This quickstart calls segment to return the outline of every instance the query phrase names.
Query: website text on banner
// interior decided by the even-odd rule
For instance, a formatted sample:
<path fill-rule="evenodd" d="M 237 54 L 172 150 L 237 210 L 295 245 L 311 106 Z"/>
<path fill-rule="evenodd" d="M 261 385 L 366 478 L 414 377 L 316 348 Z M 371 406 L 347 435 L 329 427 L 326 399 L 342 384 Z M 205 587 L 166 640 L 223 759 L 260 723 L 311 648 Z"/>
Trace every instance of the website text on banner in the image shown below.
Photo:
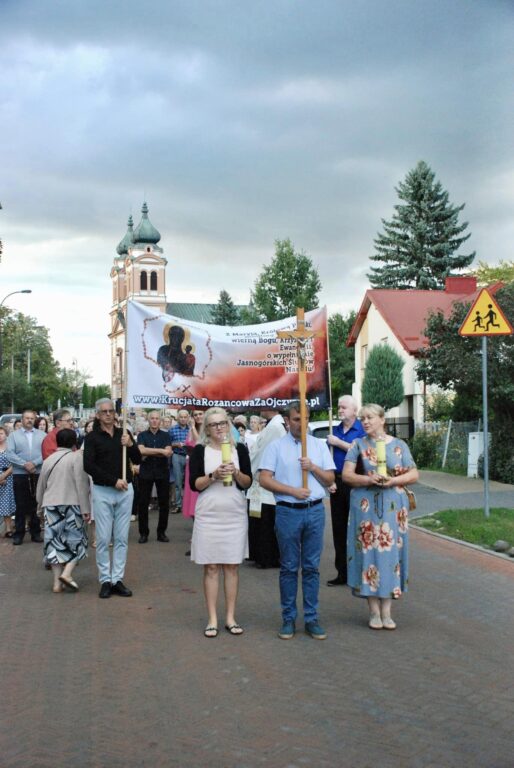
<path fill-rule="evenodd" d="M 192 322 L 168 315 L 155 313 L 137 302 L 128 302 L 127 406 L 133 407 L 169 406 L 174 407 L 206 407 L 219 406 L 231 409 L 281 408 L 298 397 L 297 340 L 277 338 L 277 331 L 296 329 L 296 318 L 249 326 L 219 326 Z M 305 313 L 306 327 L 324 334 L 306 342 L 307 384 L 307 399 L 313 411 L 328 408 L 326 325 L 326 307 Z"/>

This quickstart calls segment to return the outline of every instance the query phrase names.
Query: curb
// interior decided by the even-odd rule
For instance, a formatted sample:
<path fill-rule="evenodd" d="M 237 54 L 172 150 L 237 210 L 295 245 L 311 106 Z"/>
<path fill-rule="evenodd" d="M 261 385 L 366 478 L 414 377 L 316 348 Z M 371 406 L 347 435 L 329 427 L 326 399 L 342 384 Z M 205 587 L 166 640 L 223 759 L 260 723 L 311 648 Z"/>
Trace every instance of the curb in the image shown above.
<path fill-rule="evenodd" d="M 420 531 L 428 535 L 461 545 L 479 552 L 499 558 L 514 563 L 514 557 L 511 557 L 505 554 L 486 549 L 480 546 L 442 534 L 435 532 L 414 524 L 415 523 L 409 523 L 409 527 L 417 531 Z"/>

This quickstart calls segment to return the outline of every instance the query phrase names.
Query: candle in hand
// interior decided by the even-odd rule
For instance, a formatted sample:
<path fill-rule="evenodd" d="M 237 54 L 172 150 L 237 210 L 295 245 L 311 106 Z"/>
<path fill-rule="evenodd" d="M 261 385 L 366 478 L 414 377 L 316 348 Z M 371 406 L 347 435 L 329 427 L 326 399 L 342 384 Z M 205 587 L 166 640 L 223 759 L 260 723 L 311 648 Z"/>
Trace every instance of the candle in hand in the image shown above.
<path fill-rule="evenodd" d="M 232 459 L 232 453 L 230 441 L 227 435 L 223 440 L 221 444 L 222 461 L 225 465 L 225 463 L 230 463 Z M 232 474 L 226 475 L 223 479 L 223 486 L 232 486 Z"/>
<path fill-rule="evenodd" d="M 377 465 L 377 473 L 383 477 L 387 477 L 386 452 L 386 445 L 384 439 L 376 439 Z"/>

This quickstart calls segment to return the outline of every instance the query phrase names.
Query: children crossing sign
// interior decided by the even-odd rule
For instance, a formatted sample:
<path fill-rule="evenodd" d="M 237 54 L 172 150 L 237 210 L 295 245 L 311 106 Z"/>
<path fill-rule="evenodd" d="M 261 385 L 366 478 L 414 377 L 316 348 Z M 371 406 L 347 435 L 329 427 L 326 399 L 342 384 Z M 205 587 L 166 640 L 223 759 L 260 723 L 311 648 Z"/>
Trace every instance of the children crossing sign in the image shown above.
<path fill-rule="evenodd" d="M 508 335 L 513 333 L 512 327 L 493 297 L 489 293 L 486 289 L 482 289 L 480 293 L 469 311 L 459 331 L 460 336 L 485 336 Z"/>
<path fill-rule="evenodd" d="M 511 325 L 498 305 L 486 289 L 482 289 L 467 315 L 459 331 L 460 336 L 470 337 L 477 336 L 482 337 L 481 347 L 482 371 L 483 417 L 484 452 L 483 457 L 484 492 L 484 511 L 486 519 L 490 517 L 489 496 L 489 449 L 488 414 L 487 361 L 488 363 L 487 336 L 510 335 L 514 332 Z"/>

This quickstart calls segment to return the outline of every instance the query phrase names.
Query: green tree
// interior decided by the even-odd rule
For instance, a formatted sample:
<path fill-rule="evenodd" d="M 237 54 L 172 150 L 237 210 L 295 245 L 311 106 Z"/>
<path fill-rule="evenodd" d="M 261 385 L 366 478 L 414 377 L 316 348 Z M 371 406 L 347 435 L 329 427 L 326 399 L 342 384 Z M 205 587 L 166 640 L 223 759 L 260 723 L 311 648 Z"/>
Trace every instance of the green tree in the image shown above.
<path fill-rule="evenodd" d="M 461 418 L 471 412 L 475 418 L 480 416 L 482 408 L 482 380 L 481 339 L 472 337 L 461 337 L 458 333 L 471 304 L 456 303 L 450 316 L 446 317 L 440 312 L 430 314 L 425 331 L 429 344 L 416 368 L 420 378 L 456 393 L 453 418 Z M 514 431 L 514 336 L 489 337 L 487 347 L 489 412 L 492 436 L 491 447 L 491 477 L 504 482 L 514 482 L 514 457 L 512 447 L 512 435 Z M 514 281 L 495 293 L 495 298 L 507 318 L 514 319 Z M 457 403 L 460 410 L 456 415 Z"/>
<path fill-rule="evenodd" d="M 362 386 L 362 403 L 376 403 L 382 406 L 386 411 L 399 405 L 404 397 L 403 379 L 402 372 L 404 362 L 398 353 L 386 344 L 379 344 L 372 348 L 368 356 Z"/>
<path fill-rule="evenodd" d="M 90 398 L 90 394 L 91 390 L 87 382 L 84 382 L 82 386 L 81 401 L 84 407 L 87 408 L 91 407 Z"/>
<path fill-rule="evenodd" d="M 345 316 L 339 313 L 335 313 L 328 318 L 329 344 L 330 349 L 332 404 L 337 404 L 338 397 L 344 394 L 352 394 L 352 385 L 355 379 L 355 352 L 354 347 L 346 347 L 346 340 L 356 318 L 356 313 L 352 311 Z"/>
<path fill-rule="evenodd" d="M 102 396 L 98 394 L 98 389 L 95 385 L 91 387 L 90 393 L 90 397 L 91 407 L 95 407 L 95 404 L 98 399 Z"/>
<path fill-rule="evenodd" d="M 225 326 L 237 326 L 240 322 L 240 317 L 238 309 L 234 304 L 232 299 L 228 292 L 222 289 L 220 292 L 218 302 L 212 314 L 212 318 L 211 322 L 216 325 Z"/>
<path fill-rule="evenodd" d="M 382 219 L 384 230 L 375 240 L 375 254 L 370 257 L 371 261 L 382 263 L 379 267 L 372 266 L 368 277 L 373 288 L 414 289 L 444 289 L 445 278 L 456 270 L 464 268 L 472 263 L 475 253 L 464 255 L 456 253 L 470 235 L 462 235 L 468 226 L 467 221 L 459 225 L 458 218 L 465 205 L 454 206 L 449 203 L 449 195 L 435 179 L 435 174 L 424 161 L 420 161 L 417 165 L 396 188 L 401 203 L 394 206 L 395 212 L 390 222 Z"/>
<path fill-rule="evenodd" d="M 60 397 L 62 405 L 72 406 L 78 408 L 82 398 L 83 386 L 91 376 L 87 370 L 79 368 L 74 360 L 74 365 L 70 368 L 61 368 L 61 386 Z"/>
<path fill-rule="evenodd" d="M 100 384 L 96 386 L 96 396 L 95 401 L 102 398 L 107 398 L 111 397 L 111 392 L 109 384 Z M 93 408 L 96 402 L 92 402 Z"/>
<path fill-rule="evenodd" d="M 270 264 L 265 266 L 255 283 L 255 287 L 251 295 L 250 305 L 253 309 L 253 317 L 250 309 L 244 313 L 244 322 L 260 322 L 273 321 L 296 315 L 296 307 L 302 307 L 307 311 L 318 307 L 318 294 L 322 287 L 317 270 L 314 266 L 311 258 L 302 252 L 295 252 L 294 247 L 290 240 L 275 240 L 275 255 Z"/>
<path fill-rule="evenodd" d="M 501 260 L 497 265 L 490 265 L 482 261 L 478 261 L 478 267 L 472 272 L 477 278 L 477 282 L 479 286 L 485 286 L 500 281 L 506 283 L 514 282 L 514 260 L 508 261 Z"/>
<path fill-rule="evenodd" d="M 455 397 L 450 393 L 441 390 L 437 390 L 430 395 L 426 407 L 426 417 L 427 421 L 432 422 L 447 421 L 452 418 L 453 418 L 454 404 Z"/>
<path fill-rule="evenodd" d="M 2 336 L 3 368 L 0 374 L 0 407 L 2 411 L 9 411 L 14 403 L 16 411 L 24 407 L 32 407 L 40 412 L 51 409 L 58 399 L 60 387 L 58 362 L 54 359 L 47 328 L 38 325 L 35 319 L 21 313 L 14 313 L 2 307 Z"/>

